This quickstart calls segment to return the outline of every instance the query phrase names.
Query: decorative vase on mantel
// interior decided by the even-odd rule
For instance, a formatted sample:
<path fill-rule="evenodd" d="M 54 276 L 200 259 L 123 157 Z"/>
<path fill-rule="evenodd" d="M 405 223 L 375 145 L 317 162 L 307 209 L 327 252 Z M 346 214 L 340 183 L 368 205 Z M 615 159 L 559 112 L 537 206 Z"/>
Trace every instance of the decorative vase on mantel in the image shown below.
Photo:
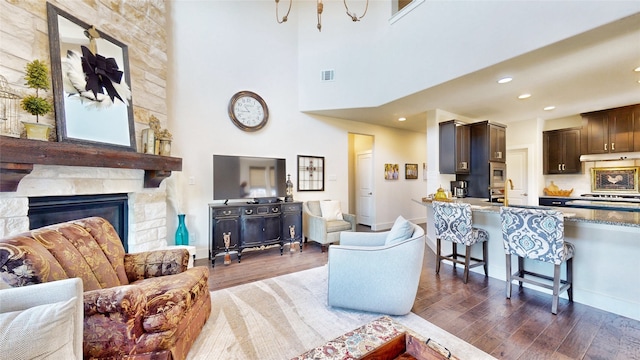
<path fill-rule="evenodd" d="M 189 245 L 189 235 L 188 230 L 185 223 L 185 214 L 178 214 L 178 226 L 176 230 L 175 239 L 175 245 Z"/>

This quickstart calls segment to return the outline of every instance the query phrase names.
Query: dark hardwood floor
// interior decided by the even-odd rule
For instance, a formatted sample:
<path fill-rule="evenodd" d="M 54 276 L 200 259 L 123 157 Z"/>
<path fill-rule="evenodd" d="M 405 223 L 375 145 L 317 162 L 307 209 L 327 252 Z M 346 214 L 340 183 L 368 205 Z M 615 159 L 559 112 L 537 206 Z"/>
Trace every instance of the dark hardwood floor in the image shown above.
<path fill-rule="evenodd" d="M 557 315 L 551 314 L 551 296 L 531 289 L 520 290 L 514 285 L 511 301 L 505 298 L 505 282 L 471 272 L 467 285 L 462 282 L 463 267 L 455 268 L 443 262 L 439 276 L 435 274 L 435 255 L 427 246 L 419 289 L 412 311 L 418 315 L 499 359 L 640 359 L 640 322 L 577 303 L 570 304 L 567 299 L 561 299 Z M 215 268 L 211 268 L 210 261 L 203 259 L 196 260 L 196 265 L 210 266 L 209 286 L 211 291 L 324 265 L 327 261 L 327 252 L 323 253 L 317 243 L 304 243 L 302 252 L 290 253 L 287 246 L 283 256 L 279 256 L 279 248 L 243 252 L 241 264 L 234 255 L 229 266 L 222 265 L 222 257 L 217 257 Z"/>

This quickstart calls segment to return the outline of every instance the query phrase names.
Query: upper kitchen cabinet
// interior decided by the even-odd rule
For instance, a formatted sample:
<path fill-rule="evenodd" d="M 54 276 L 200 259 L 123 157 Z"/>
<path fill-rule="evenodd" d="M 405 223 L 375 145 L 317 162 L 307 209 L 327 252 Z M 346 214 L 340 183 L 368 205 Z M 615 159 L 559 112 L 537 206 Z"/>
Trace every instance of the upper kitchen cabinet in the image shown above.
<path fill-rule="evenodd" d="M 633 151 L 637 151 L 636 152 L 640 151 L 640 105 L 636 105 L 638 106 L 635 106 L 633 111 L 634 121 L 634 147 Z"/>
<path fill-rule="evenodd" d="M 634 149 L 634 141 L 640 137 L 640 127 L 633 123 L 640 122 L 640 105 L 634 105 L 623 107 L 582 114 L 583 118 L 586 120 L 587 138 L 587 154 L 595 154 L 640 151 L 640 148 Z"/>
<path fill-rule="evenodd" d="M 504 168 L 505 159 L 506 139 L 505 135 L 506 131 L 506 126 L 486 121 L 472 123 L 467 125 L 470 130 L 470 147 L 471 151 L 470 160 L 470 172 L 467 174 L 456 174 L 456 180 L 463 180 L 468 182 L 468 197 L 486 198 L 491 196 L 490 186 L 495 186 L 495 184 L 501 184 L 504 180 L 497 180 L 492 172 L 492 168 Z"/>
<path fill-rule="evenodd" d="M 570 174 L 581 173 L 582 169 L 582 165 L 580 161 L 581 149 L 581 128 L 569 128 L 543 132 L 543 170 L 544 174 Z"/>
<path fill-rule="evenodd" d="M 441 174 L 468 174 L 470 169 L 469 163 L 470 161 L 470 130 L 469 126 L 462 122 L 454 120 L 439 123 L 439 169 Z"/>
<path fill-rule="evenodd" d="M 506 162 L 506 130 L 504 126 L 495 124 L 488 123 L 489 133 L 489 142 L 490 146 L 489 161 L 502 162 Z"/>

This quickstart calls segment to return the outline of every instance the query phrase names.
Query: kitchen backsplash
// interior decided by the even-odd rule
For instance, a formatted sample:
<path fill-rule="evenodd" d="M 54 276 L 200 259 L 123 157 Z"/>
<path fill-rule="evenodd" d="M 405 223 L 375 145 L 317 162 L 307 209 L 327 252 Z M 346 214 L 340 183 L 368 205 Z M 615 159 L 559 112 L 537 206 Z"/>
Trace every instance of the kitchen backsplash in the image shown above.
<path fill-rule="evenodd" d="M 543 188 L 550 185 L 551 181 L 561 189 L 566 190 L 573 189 L 571 196 L 579 196 L 586 193 L 593 193 L 591 186 L 591 168 L 595 167 L 600 168 L 610 168 L 634 166 L 640 166 L 640 160 L 627 160 L 623 161 L 601 161 L 593 162 L 591 161 L 582 163 L 583 169 L 583 174 L 567 175 L 544 175 L 544 183 L 539 190 L 539 196 L 545 196 Z"/>

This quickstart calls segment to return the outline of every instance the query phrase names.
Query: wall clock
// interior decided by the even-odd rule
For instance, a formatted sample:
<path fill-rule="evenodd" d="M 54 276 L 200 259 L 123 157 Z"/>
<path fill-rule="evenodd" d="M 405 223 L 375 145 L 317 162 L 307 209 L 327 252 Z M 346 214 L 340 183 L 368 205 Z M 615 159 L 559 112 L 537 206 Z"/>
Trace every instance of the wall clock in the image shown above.
<path fill-rule="evenodd" d="M 264 127 L 268 120 L 269 115 L 268 108 L 265 101 L 256 93 L 249 91 L 240 91 L 231 97 L 228 108 L 229 117 L 236 126 L 242 130 L 247 131 L 256 131 Z"/>

